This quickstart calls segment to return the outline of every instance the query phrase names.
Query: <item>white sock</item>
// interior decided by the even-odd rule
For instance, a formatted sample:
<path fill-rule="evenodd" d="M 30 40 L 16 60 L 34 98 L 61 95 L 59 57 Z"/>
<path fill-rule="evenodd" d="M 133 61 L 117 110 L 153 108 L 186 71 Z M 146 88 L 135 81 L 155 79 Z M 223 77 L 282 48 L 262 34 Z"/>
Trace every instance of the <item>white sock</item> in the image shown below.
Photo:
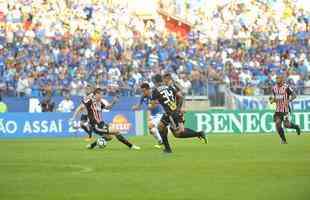
<path fill-rule="evenodd" d="M 150 131 L 154 134 L 152 134 L 156 140 L 160 143 L 162 143 L 162 139 L 159 132 L 157 128 L 153 127 Z"/>

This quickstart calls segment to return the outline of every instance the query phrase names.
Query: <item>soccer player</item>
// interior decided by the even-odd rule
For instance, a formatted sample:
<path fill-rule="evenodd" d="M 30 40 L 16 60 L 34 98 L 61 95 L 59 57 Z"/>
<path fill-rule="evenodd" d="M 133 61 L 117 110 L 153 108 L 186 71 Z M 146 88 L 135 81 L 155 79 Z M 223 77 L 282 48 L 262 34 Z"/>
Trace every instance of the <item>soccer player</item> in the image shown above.
<path fill-rule="evenodd" d="M 181 86 L 173 80 L 173 79 L 170 73 L 167 73 L 163 75 L 163 83 L 166 85 L 170 86 L 177 92 L 181 92 Z"/>
<path fill-rule="evenodd" d="M 141 148 L 129 142 L 119 131 L 115 129 L 111 126 L 103 121 L 102 116 L 102 111 L 108 109 L 106 110 L 110 110 L 117 101 L 117 99 L 113 99 L 113 101 L 111 104 L 107 104 L 102 98 L 102 94 L 101 96 L 102 90 L 98 88 L 92 93 L 84 98 L 82 102 L 86 108 L 89 121 L 92 128 L 95 133 L 106 139 L 106 138 L 111 139 L 112 136 L 115 136 L 119 141 L 127 146 L 131 149 L 138 150 Z M 95 140 L 95 141 L 87 146 L 90 150 L 97 146 L 97 140 Z"/>
<path fill-rule="evenodd" d="M 274 120 L 276 124 L 276 128 L 279 135 L 281 139 L 281 144 L 287 144 L 287 142 L 282 125 L 283 121 L 284 123 L 284 127 L 286 128 L 290 128 L 295 129 L 298 135 L 300 135 L 300 127 L 297 125 L 291 122 L 290 123 L 289 116 L 288 116 L 291 111 L 289 104 L 289 102 L 293 101 L 296 97 L 296 95 L 292 89 L 286 84 L 284 84 L 284 77 L 282 76 L 277 76 L 276 79 L 276 85 L 272 88 L 273 93 L 273 97 L 270 97 L 271 104 L 272 103 L 276 103 L 276 108 L 274 116 Z"/>
<path fill-rule="evenodd" d="M 80 119 L 79 125 L 72 127 L 76 129 L 81 128 L 88 134 L 88 139 L 87 137 L 86 141 L 90 141 L 92 137 L 93 129 L 91 125 L 90 124 L 88 117 L 87 110 L 84 104 L 82 102 L 75 111 L 72 118 L 69 120 L 73 122 L 76 118 L 79 113 L 82 113 Z M 85 89 L 86 92 L 86 96 L 90 95 L 93 91 L 94 90 L 92 86 L 91 85 L 87 85 Z M 107 103 L 109 102 L 104 101 Z"/>
<path fill-rule="evenodd" d="M 150 132 L 154 137 L 157 141 L 159 143 L 153 146 L 160 149 L 162 145 L 162 140 L 158 130 L 158 126 L 162 116 L 162 109 L 160 105 L 160 104 L 155 105 L 154 107 L 150 108 L 150 104 L 152 92 L 149 84 L 147 83 L 143 83 L 141 86 L 142 92 L 143 90 L 143 94 L 141 97 L 139 104 L 133 106 L 133 110 L 137 110 L 141 109 L 144 104 L 148 109 L 147 118 L 148 116 L 148 127 Z"/>
<path fill-rule="evenodd" d="M 197 132 L 191 129 L 184 127 L 184 120 L 182 111 L 183 101 L 183 96 L 180 91 L 178 92 L 171 86 L 166 85 L 162 83 L 162 77 L 159 75 L 155 75 L 154 80 L 156 87 L 152 93 L 151 108 L 157 104 L 157 102 L 161 104 L 165 112 L 160 121 L 158 128 L 163 141 L 164 147 L 164 153 L 172 153 L 172 151 L 167 137 L 168 131 L 168 126 L 170 126 L 170 130 L 176 138 L 186 138 L 197 137 L 204 140 L 205 143 L 207 143 L 207 139 L 203 131 Z"/>

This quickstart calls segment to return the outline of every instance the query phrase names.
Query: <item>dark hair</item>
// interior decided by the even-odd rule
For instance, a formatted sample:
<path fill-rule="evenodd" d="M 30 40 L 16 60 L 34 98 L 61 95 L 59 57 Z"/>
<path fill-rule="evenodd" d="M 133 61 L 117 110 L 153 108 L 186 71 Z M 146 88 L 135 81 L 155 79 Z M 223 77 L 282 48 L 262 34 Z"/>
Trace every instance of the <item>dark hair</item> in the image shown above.
<path fill-rule="evenodd" d="M 96 88 L 93 93 L 96 94 L 101 93 L 103 90 L 100 88 Z"/>
<path fill-rule="evenodd" d="M 150 85 L 147 83 L 142 83 L 140 87 L 142 88 L 140 89 L 150 89 Z"/>
<path fill-rule="evenodd" d="M 155 83 L 161 83 L 162 82 L 162 78 L 161 75 L 158 74 L 154 76 L 153 79 Z"/>
<path fill-rule="evenodd" d="M 171 80 L 172 77 L 170 73 L 166 73 L 162 76 L 164 76 L 164 78 L 170 78 Z"/>

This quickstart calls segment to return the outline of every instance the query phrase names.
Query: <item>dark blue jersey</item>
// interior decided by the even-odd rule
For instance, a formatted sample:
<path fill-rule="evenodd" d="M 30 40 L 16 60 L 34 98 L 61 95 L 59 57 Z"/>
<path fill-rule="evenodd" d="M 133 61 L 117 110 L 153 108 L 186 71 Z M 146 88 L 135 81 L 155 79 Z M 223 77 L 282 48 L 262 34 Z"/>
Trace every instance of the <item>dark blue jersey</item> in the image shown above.
<path fill-rule="evenodd" d="M 147 109 L 149 110 L 152 116 L 154 116 L 158 114 L 161 114 L 162 112 L 162 108 L 160 104 L 159 104 L 157 105 L 156 106 L 156 107 L 152 109 Z M 143 96 L 142 96 L 140 100 L 140 106 L 146 106 L 148 108 L 149 106 L 150 100 L 151 102 L 151 97 Z"/>

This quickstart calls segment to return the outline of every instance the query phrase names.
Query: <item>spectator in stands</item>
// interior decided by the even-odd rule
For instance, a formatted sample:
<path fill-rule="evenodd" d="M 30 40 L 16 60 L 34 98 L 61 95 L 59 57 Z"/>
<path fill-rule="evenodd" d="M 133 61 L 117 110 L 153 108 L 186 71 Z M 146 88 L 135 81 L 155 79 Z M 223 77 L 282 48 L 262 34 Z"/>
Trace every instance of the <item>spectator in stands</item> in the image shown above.
<path fill-rule="evenodd" d="M 42 112 L 53 112 L 54 110 L 55 104 L 52 100 L 51 96 L 49 95 L 47 96 L 42 100 L 40 104 L 41 106 Z"/>
<path fill-rule="evenodd" d="M 58 104 L 58 109 L 56 109 L 60 112 L 72 112 L 74 109 L 74 103 L 71 99 L 70 95 L 68 94 L 66 94 L 65 97 L 65 99 L 61 101 L 59 105 Z"/>
<path fill-rule="evenodd" d="M 297 87 L 305 87 L 309 71 L 309 21 L 310 11 L 299 3 L 288 1 L 216 1 L 212 4 L 201 4 L 194 6 L 198 1 L 188 1 L 188 7 L 181 6 L 179 1 L 166 0 L 161 2 L 161 6 L 169 12 L 173 10 L 173 14 L 181 14 L 180 18 L 193 24 L 187 38 L 182 38 L 167 32 L 164 28 L 163 18 L 157 15 L 153 22 L 147 22 L 130 12 L 125 2 L 115 6 L 108 5 L 99 0 L 86 5 L 84 0 L 67 1 L 63 0 L 51 1 L 32 0 L 30 4 L 25 1 L 4 1 L 1 5 L 1 10 L 4 14 L 0 29 L 0 90 L 4 90 L 6 95 L 25 94 L 25 81 L 21 77 L 25 75 L 30 83 L 31 96 L 66 94 L 68 87 L 71 95 L 82 95 L 80 88 L 86 83 L 97 84 L 108 86 L 112 91 L 116 88 L 127 88 L 123 94 L 135 95 L 141 81 L 149 79 L 152 74 L 160 73 L 164 70 L 171 71 L 179 76 L 183 72 L 191 75 L 191 87 L 188 91 L 192 91 L 197 95 L 205 95 L 204 89 L 207 85 L 207 81 L 214 80 L 219 82 L 210 84 L 212 95 L 218 92 L 218 86 L 224 78 L 234 92 L 241 94 L 246 87 L 246 80 L 256 87 L 270 85 L 269 75 L 275 76 L 280 73 L 289 73 Z M 225 74 L 218 75 L 219 69 L 228 64 Z M 98 80 L 94 75 L 99 73 L 103 76 L 111 75 L 103 80 Z M 264 89 L 264 94 L 270 94 L 270 89 Z M 293 68 L 290 64 L 293 60 L 297 63 Z M 196 72 L 209 75 L 195 76 Z"/>
<path fill-rule="evenodd" d="M 180 75 L 180 80 L 179 78 L 178 82 L 182 88 L 182 92 L 185 94 L 189 94 L 189 90 L 190 90 L 192 86 L 191 85 L 191 81 L 189 79 L 187 74 L 183 73 L 181 74 Z"/>
<path fill-rule="evenodd" d="M 31 92 L 31 87 L 30 89 L 31 84 L 27 76 L 25 75 L 21 75 L 18 80 L 17 83 L 17 89 L 16 87 L 17 95 L 20 96 L 30 96 Z"/>
<path fill-rule="evenodd" d="M 2 98 L 0 94 L 0 113 L 4 113 L 7 112 L 8 109 L 6 104 L 2 101 Z"/>

